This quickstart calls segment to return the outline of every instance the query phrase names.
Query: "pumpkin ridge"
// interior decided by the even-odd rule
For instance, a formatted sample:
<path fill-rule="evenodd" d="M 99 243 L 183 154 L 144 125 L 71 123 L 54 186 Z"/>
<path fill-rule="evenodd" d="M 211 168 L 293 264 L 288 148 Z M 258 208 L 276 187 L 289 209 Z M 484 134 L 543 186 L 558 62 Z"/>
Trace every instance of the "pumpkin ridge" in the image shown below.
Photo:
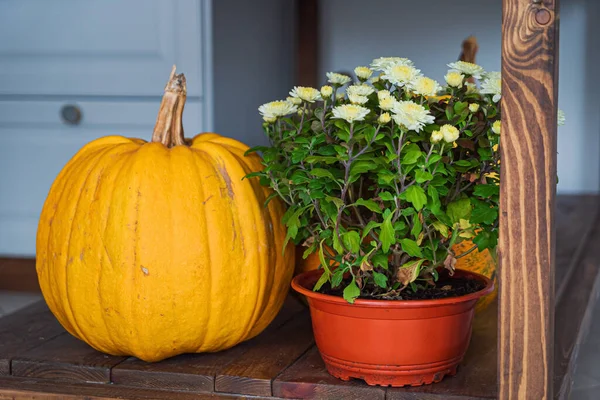
<path fill-rule="evenodd" d="M 50 251 L 52 233 L 55 229 L 57 225 L 53 224 L 48 227 L 48 239 L 46 245 L 46 263 L 45 268 L 51 281 L 51 285 L 41 284 L 42 292 L 47 302 L 50 300 L 49 305 L 51 310 L 68 332 L 74 336 L 79 338 L 73 323 L 67 314 L 71 313 L 70 306 L 68 310 L 64 306 L 59 300 L 62 296 L 56 272 L 57 268 L 55 260 Z M 50 220 L 54 221 L 57 217 L 59 206 L 65 196 L 72 191 L 66 189 L 71 180 L 67 178 L 79 172 L 78 165 L 79 161 L 84 162 L 93 158 L 99 150 L 95 148 L 90 155 L 83 152 L 79 152 L 75 154 L 63 169 L 59 175 L 62 179 L 57 179 L 58 185 L 51 187 L 49 195 L 46 203 L 50 204 L 54 201 L 53 213 Z M 39 269 L 43 269 L 40 264 Z M 42 279 L 42 283 L 47 282 Z M 65 271 L 65 280 L 66 278 L 66 269 Z"/>
<path fill-rule="evenodd" d="M 65 280 L 66 303 L 71 316 L 73 328 L 77 331 L 77 335 L 83 340 L 89 343 L 89 338 L 83 332 L 78 322 L 72 307 L 72 287 L 69 283 L 71 271 L 73 270 L 72 263 L 73 259 L 71 253 L 73 233 L 77 214 L 80 209 L 78 206 L 84 193 L 84 189 L 94 169 L 98 164 L 98 158 L 105 154 L 110 152 L 111 148 L 103 146 L 89 156 L 86 160 L 84 164 L 79 166 L 78 172 L 80 175 L 82 170 L 87 172 L 83 174 L 84 179 L 73 184 L 73 188 L 78 188 L 77 200 L 73 204 L 73 209 L 69 213 L 71 221 L 70 225 L 69 234 L 67 241 L 66 251 Z"/>

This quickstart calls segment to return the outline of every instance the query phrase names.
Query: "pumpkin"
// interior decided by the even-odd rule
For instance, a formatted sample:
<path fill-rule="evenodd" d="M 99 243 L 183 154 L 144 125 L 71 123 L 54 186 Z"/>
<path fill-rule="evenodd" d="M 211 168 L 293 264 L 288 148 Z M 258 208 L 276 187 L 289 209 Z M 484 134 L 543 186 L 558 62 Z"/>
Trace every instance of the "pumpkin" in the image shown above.
<path fill-rule="evenodd" d="M 238 141 L 211 133 L 201 134 L 190 140 L 184 139 L 181 119 L 186 96 L 185 77 L 173 69 L 162 102 L 151 142 L 118 136 L 102 137 L 86 145 L 67 163 L 54 182 L 42 210 L 37 233 L 37 273 L 43 295 L 50 309 L 67 331 L 101 352 L 122 356 L 133 356 L 152 362 L 183 353 L 212 352 L 225 349 L 256 336 L 271 322 L 282 306 L 293 274 L 294 247 L 282 251 L 286 233 L 280 221 L 285 209 L 276 198 L 265 207 L 264 202 L 271 192 L 254 179 L 243 179 L 248 173 L 262 169 L 259 155 L 244 156 L 248 147 Z"/>
<path fill-rule="evenodd" d="M 456 268 L 479 273 L 493 280 L 495 284 L 495 288 L 492 293 L 481 298 L 476 305 L 476 312 L 481 311 L 494 301 L 498 293 L 496 274 L 496 261 L 487 249 L 482 252 L 475 250 L 457 260 Z M 304 248 L 300 246 L 296 250 L 296 256 L 295 275 L 311 270 L 318 269 L 320 265 L 320 260 L 317 252 L 312 253 L 305 259 L 302 258 Z M 471 249 L 474 245 L 472 241 L 466 240 L 453 246 L 453 251 L 457 256 Z"/>

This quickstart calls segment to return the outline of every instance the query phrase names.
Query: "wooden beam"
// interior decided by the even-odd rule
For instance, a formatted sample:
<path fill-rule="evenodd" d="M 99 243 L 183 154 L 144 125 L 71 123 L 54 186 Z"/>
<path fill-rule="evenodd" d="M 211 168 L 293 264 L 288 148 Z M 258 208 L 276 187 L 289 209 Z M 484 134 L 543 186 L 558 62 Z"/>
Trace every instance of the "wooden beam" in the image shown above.
<path fill-rule="evenodd" d="M 296 24 L 297 28 L 296 41 L 296 85 L 318 87 L 319 83 L 318 73 L 319 51 L 319 0 L 297 0 L 296 5 Z"/>
<path fill-rule="evenodd" d="M 555 246 L 554 214 L 556 187 L 556 155 L 558 67 L 558 0 L 503 0 L 502 47 L 502 114 L 500 232 L 499 255 L 500 263 L 499 280 L 500 284 L 498 373 L 499 399 L 552 399 L 553 393 L 554 293 L 554 268 Z"/>

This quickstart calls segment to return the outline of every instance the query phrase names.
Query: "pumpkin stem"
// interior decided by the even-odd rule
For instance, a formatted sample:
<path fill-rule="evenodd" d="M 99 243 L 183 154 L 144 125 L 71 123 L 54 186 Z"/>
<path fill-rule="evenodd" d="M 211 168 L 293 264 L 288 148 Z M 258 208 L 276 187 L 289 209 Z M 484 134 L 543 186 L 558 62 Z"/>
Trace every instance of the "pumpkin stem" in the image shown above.
<path fill-rule="evenodd" d="M 185 144 L 184 132 L 182 122 L 182 116 L 187 93 L 186 86 L 186 80 L 184 74 L 176 74 L 176 66 L 174 65 L 171 72 L 161 103 L 156 123 L 152 137 L 152 142 L 158 142 L 168 147 L 171 147 Z"/>

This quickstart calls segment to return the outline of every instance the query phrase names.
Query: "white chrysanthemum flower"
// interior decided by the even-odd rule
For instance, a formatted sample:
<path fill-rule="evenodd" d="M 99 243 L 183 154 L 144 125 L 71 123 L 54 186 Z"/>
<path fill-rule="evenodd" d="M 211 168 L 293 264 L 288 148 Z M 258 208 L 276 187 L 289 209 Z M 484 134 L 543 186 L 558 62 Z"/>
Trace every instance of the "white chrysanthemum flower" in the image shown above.
<path fill-rule="evenodd" d="M 355 121 L 362 121 L 368 115 L 370 111 L 369 109 L 359 105 L 350 104 L 346 104 L 335 107 L 332 111 L 333 113 L 333 118 L 339 119 L 343 119 L 352 124 Z"/>
<path fill-rule="evenodd" d="M 432 132 L 431 137 L 430 139 L 432 143 L 437 143 L 441 141 L 444 137 L 442 133 L 438 130 L 436 130 Z"/>
<path fill-rule="evenodd" d="M 409 65 L 393 65 L 385 69 L 384 74 L 384 79 L 386 79 L 393 84 L 399 87 L 402 87 L 409 84 L 415 80 L 420 76 L 420 70 L 417 69 Z"/>
<path fill-rule="evenodd" d="M 342 86 L 348 83 L 352 80 L 349 76 L 333 72 L 327 72 L 326 75 L 328 79 L 328 82 L 334 85 Z"/>
<path fill-rule="evenodd" d="M 478 111 L 480 107 L 479 104 L 475 103 L 471 103 L 470 105 L 469 103 L 469 110 L 473 113 L 477 112 Z"/>
<path fill-rule="evenodd" d="M 440 132 L 447 143 L 451 143 L 457 140 L 459 136 L 459 130 L 455 127 L 451 125 L 447 124 L 445 125 L 444 125 L 440 128 Z"/>
<path fill-rule="evenodd" d="M 395 65 L 404 65 L 413 66 L 413 62 L 407 58 L 395 57 L 379 57 L 381 58 L 374 59 L 371 64 L 371 68 L 376 71 L 383 71 L 389 67 Z"/>
<path fill-rule="evenodd" d="M 375 90 L 374 88 L 370 86 L 365 84 L 360 84 L 362 85 L 352 85 L 348 87 L 346 91 L 347 91 L 348 95 L 352 95 L 367 96 L 371 95 Z"/>
<path fill-rule="evenodd" d="M 496 134 L 500 134 L 501 130 L 501 122 L 499 119 L 492 124 L 492 131 Z"/>
<path fill-rule="evenodd" d="M 481 84 L 481 94 L 489 94 L 493 95 L 492 102 L 498 102 L 501 98 L 501 76 L 500 72 L 491 72 L 486 74 L 485 78 Z"/>
<path fill-rule="evenodd" d="M 560 126 L 561 126 L 565 125 L 566 119 L 564 111 L 562 109 L 558 109 L 557 112 L 557 125 Z"/>
<path fill-rule="evenodd" d="M 445 75 L 445 79 L 448 85 L 451 87 L 461 88 L 463 84 L 464 78 L 465 76 L 459 72 L 455 71 L 447 71 L 449 72 Z"/>
<path fill-rule="evenodd" d="M 357 95 L 359 94 L 348 93 L 348 98 L 352 104 L 364 104 L 368 102 L 368 98 L 365 96 Z"/>
<path fill-rule="evenodd" d="M 317 89 L 310 87 L 295 86 L 289 93 L 292 97 L 298 98 L 302 100 L 307 102 L 312 103 L 318 100 L 322 100 L 320 92 Z"/>
<path fill-rule="evenodd" d="M 294 97 L 289 96 L 285 99 L 289 102 L 293 104 L 298 105 L 302 104 L 302 99 L 295 97 Z"/>
<path fill-rule="evenodd" d="M 478 89 L 476 84 L 468 82 L 466 82 L 465 85 L 467 89 L 465 94 L 469 94 L 478 93 Z"/>
<path fill-rule="evenodd" d="M 359 66 L 354 69 L 354 71 L 356 75 L 359 79 L 364 81 L 370 78 L 373 73 L 373 69 L 372 71 L 369 67 L 363 66 Z"/>
<path fill-rule="evenodd" d="M 265 118 L 276 118 L 288 115 L 293 113 L 297 111 L 297 106 L 288 101 L 278 100 L 261 105 L 258 109 L 260 114 Z"/>
<path fill-rule="evenodd" d="M 376 83 L 380 81 L 380 76 L 377 76 L 370 79 L 371 84 L 372 83 Z"/>
<path fill-rule="evenodd" d="M 345 98 L 345 93 L 343 92 L 340 92 L 336 93 L 336 100 L 339 101 L 344 100 Z"/>
<path fill-rule="evenodd" d="M 324 98 L 330 98 L 333 92 L 333 88 L 332 87 L 328 85 L 325 85 L 321 87 L 320 91 L 321 95 Z"/>
<path fill-rule="evenodd" d="M 383 113 L 379 116 L 378 121 L 379 124 L 384 125 L 390 122 L 391 121 L 391 117 L 389 113 L 385 112 L 386 113 Z"/>
<path fill-rule="evenodd" d="M 433 123 L 435 119 L 426 108 L 420 105 L 411 101 L 399 101 L 394 106 L 392 110 L 394 114 L 393 118 L 396 123 L 405 127 L 410 130 L 413 130 L 418 132 L 427 124 Z"/>
<path fill-rule="evenodd" d="M 448 67 L 454 70 L 473 77 L 480 80 L 485 73 L 485 70 L 480 66 L 476 64 L 463 61 L 459 61 L 448 64 Z"/>
<path fill-rule="evenodd" d="M 381 101 L 383 99 L 388 98 L 392 95 L 391 94 L 388 90 L 379 90 L 377 94 L 379 100 Z"/>
<path fill-rule="evenodd" d="M 383 110 L 387 111 L 392 110 L 397 103 L 397 101 L 394 97 L 388 96 L 390 97 L 385 97 L 379 100 L 379 107 Z"/>
<path fill-rule="evenodd" d="M 435 96 L 439 92 L 441 88 L 437 81 L 423 76 L 418 76 L 412 83 L 411 81 L 410 87 L 413 92 L 419 95 L 426 96 Z"/>

